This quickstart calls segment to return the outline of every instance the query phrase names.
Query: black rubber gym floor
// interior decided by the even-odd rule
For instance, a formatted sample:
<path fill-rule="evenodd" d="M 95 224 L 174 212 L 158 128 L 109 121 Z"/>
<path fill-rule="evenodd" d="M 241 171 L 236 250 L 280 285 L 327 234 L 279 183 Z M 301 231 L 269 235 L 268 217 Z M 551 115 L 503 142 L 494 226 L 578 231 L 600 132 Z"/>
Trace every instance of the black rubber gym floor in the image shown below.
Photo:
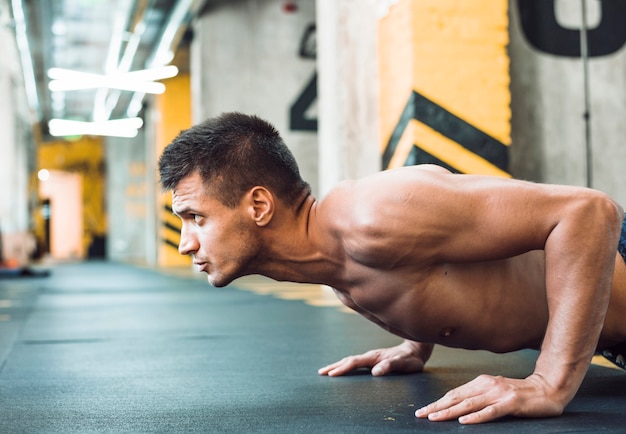
<path fill-rule="evenodd" d="M 312 307 L 301 301 L 289 301 L 232 287 L 212 288 L 203 278 L 159 273 L 151 270 L 110 263 L 87 263 L 55 266 L 49 277 L 0 278 L 0 433 L 37 432 L 111 432 L 304 433 L 463 432 L 514 432 L 569 433 L 626 432 L 626 372 L 593 365 L 580 391 L 561 418 L 530 420 L 507 418 L 481 426 L 462 426 L 455 422 L 435 423 L 413 417 L 415 409 L 438 398 L 447 390 L 484 373 L 522 377 L 531 372 L 537 353 L 526 351 L 505 355 L 437 348 L 424 374 L 372 378 L 367 372 L 339 378 L 318 377 L 317 369 L 346 355 L 400 342 L 357 315 L 344 313 L 333 307 Z"/>

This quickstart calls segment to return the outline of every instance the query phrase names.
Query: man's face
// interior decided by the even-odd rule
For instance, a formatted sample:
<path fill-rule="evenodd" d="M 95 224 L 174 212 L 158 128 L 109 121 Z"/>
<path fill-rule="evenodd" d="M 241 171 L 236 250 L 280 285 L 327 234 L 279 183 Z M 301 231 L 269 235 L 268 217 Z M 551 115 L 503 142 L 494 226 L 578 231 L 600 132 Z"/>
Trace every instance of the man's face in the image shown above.
<path fill-rule="evenodd" d="M 198 266 L 199 271 L 207 273 L 209 282 L 213 285 L 219 287 L 229 284 L 233 280 L 246 274 L 258 249 L 259 243 L 254 234 L 255 225 L 247 216 L 245 205 L 240 205 L 231 209 L 222 204 L 219 200 L 209 195 L 198 172 L 194 172 L 179 182 L 173 191 L 172 207 L 174 212 L 182 221 L 181 238 L 178 251 L 183 255 L 192 255 L 194 263 Z"/>

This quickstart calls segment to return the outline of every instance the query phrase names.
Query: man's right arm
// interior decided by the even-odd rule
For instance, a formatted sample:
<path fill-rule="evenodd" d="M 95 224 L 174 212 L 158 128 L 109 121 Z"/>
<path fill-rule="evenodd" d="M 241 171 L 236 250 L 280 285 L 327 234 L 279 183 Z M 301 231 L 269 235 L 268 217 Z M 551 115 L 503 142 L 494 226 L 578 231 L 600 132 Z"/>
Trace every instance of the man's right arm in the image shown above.
<path fill-rule="evenodd" d="M 340 376 L 361 368 L 370 368 L 373 376 L 381 376 L 393 373 L 414 373 L 422 371 L 433 350 L 434 345 L 407 340 L 404 340 L 401 344 L 388 348 L 372 350 L 362 354 L 349 356 L 322 368 L 317 372 L 321 375 L 336 376 Z"/>
<path fill-rule="evenodd" d="M 405 338 L 404 342 L 394 347 L 372 350 L 360 355 L 349 356 L 322 368 L 317 372 L 321 375 L 340 376 L 360 368 L 370 368 L 373 376 L 381 376 L 393 373 L 408 373 L 421 372 L 425 364 L 432 353 L 434 345 L 410 340 L 401 333 L 391 328 L 369 312 L 362 309 L 347 295 L 333 288 L 340 301 L 363 316 L 391 333 Z"/>

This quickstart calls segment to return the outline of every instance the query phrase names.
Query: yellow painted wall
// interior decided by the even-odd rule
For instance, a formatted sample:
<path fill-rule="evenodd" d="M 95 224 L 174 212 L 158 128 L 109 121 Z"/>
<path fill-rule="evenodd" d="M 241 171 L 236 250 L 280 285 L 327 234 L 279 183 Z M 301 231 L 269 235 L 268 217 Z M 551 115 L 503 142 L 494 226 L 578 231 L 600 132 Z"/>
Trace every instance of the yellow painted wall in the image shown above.
<path fill-rule="evenodd" d="M 394 146 L 394 152 L 385 168 L 405 165 L 410 153 L 415 147 L 460 172 L 509 176 L 502 161 L 510 144 L 510 108 L 508 42 L 507 0 L 402 0 L 390 8 L 389 13 L 379 21 L 380 102 L 381 152 L 385 152 L 391 142 Z M 403 128 L 398 127 L 412 95 L 420 97 L 413 104 L 428 103 L 420 115 L 435 122 L 440 111 L 454 121 L 443 121 L 435 128 L 416 114 Z M 483 135 L 489 139 L 486 146 L 493 146 L 495 151 L 477 155 L 473 148 L 481 147 L 479 141 Z M 471 133 L 467 143 L 463 134 L 455 133 L 466 128 Z M 497 164 L 489 159 L 491 154 L 496 155 Z"/>
<path fill-rule="evenodd" d="M 90 245 L 95 237 L 105 237 L 107 230 L 107 222 L 105 208 L 105 171 L 102 139 L 97 137 L 83 137 L 73 141 L 67 141 L 63 140 L 40 143 L 37 150 L 38 166 L 37 171 L 43 169 L 63 171 L 82 175 L 83 182 L 82 191 L 83 215 L 83 252 L 87 252 Z M 36 224 L 35 233 L 39 242 L 43 242 L 44 232 L 43 221 L 39 213 L 35 213 L 35 220 Z"/>
<path fill-rule="evenodd" d="M 191 108 L 190 79 L 189 74 L 181 74 L 176 77 L 163 81 L 167 89 L 165 93 L 156 97 L 155 102 L 155 108 L 159 119 L 156 125 L 156 159 L 160 156 L 164 148 L 184 129 L 188 128 L 192 125 Z M 174 266 L 191 265 L 191 260 L 189 256 L 181 256 L 178 252 L 177 247 L 180 240 L 180 220 L 171 213 L 171 193 L 159 194 L 160 199 L 157 212 L 159 219 L 159 225 L 158 264 L 162 266 Z"/>

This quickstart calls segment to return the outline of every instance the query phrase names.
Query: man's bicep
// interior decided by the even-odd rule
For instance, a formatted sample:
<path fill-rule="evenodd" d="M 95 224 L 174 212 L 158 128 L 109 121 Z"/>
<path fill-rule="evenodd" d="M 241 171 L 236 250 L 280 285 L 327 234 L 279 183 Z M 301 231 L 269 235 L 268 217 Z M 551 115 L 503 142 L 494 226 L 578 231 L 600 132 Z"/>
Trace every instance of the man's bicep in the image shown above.
<path fill-rule="evenodd" d="M 458 226 L 445 219 L 448 224 L 448 242 L 440 245 L 447 255 L 455 255 L 454 251 L 464 247 L 469 260 L 496 259 L 513 256 L 532 250 L 541 250 L 547 247 L 550 239 L 566 237 L 570 242 L 575 235 L 580 240 L 587 235 L 591 239 L 600 236 L 606 224 L 607 209 L 612 216 L 614 210 L 613 201 L 601 192 L 582 187 L 542 184 L 502 178 L 461 175 L 445 186 L 449 196 L 455 198 L 448 203 L 440 201 L 441 210 L 459 213 L 461 217 Z"/>
<path fill-rule="evenodd" d="M 559 206 L 552 201 L 564 200 L 562 196 L 554 195 L 545 188 L 534 184 L 521 181 L 464 175 L 442 177 L 447 179 L 445 183 L 439 186 L 429 214 L 422 219 L 428 225 L 425 229 L 427 235 L 431 230 L 432 254 L 439 261 L 468 261 L 491 260 L 514 256 L 532 250 L 543 249 L 551 230 L 558 220 L 556 208 Z"/>
<path fill-rule="evenodd" d="M 401 265 L 426 266 L 430 263 L 494 260 L 517 255 L 527 251 L 543 249 L 547 238 L 563 210 L 558 208 L 573 194 L 557 186 L 548 186 L 522 181 L 489 176 L 450 174 L 446 172 L 403 168 L 390 171 L 363 183 L 353 196 L 353 202 L 358 204 L 346 220 L 350 229 L 346 231 L 345 246 L 354 259 L 366 265 L 377 265 L 381 268 L 397 267 Z"/>

